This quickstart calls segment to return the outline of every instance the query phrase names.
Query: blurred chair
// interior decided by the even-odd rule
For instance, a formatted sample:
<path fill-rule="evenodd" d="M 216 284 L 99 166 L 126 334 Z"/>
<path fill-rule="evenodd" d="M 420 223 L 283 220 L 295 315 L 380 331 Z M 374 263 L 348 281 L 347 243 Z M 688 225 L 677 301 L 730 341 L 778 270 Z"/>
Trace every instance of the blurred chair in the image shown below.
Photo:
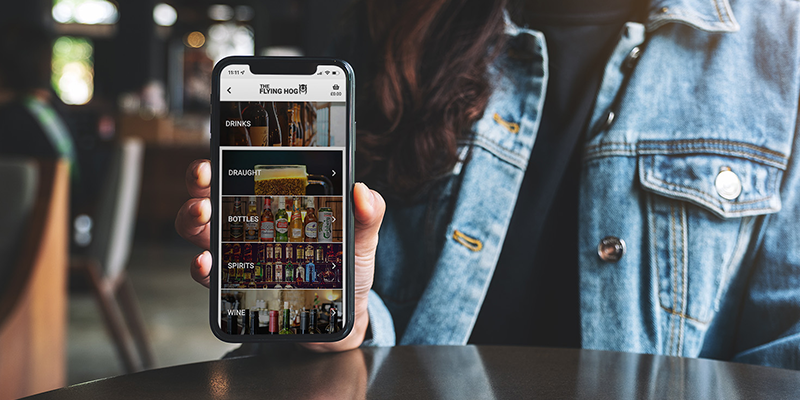
<path fill-rule="evenodd" d="M 153 367 L 153 357 L 140 309 L 130 279 L 126 272 L 131 249 L 140 190 L 144 145 L 141 139 L 128 137 L 122 140 L 115 149 L 107 173 L 108 177 L 97 201 L 97 209 L 93 217 L 92 240 L 85 253 L 72 258 L 70 267 L 75 271 L 81 272 L 88 278 L 104 320 L 126 372 L 134 372 Z"/>
<path fill-rule="evenodd" d="M 66 283 L 68 240 L 69 169 L 67 161 L 46 161 L 27 158 L 0 158 L 0 260 L 0 399 L 13 399 L 61 387 L 65 384 L 66 368 L 66 326 L 67 296 Z"/>

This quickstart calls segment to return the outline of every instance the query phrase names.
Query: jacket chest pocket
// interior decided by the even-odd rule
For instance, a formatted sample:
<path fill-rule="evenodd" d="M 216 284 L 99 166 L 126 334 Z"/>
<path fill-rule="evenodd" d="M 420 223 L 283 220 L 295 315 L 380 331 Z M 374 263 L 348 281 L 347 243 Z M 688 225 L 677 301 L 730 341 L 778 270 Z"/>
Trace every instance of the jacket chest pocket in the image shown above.
<path fill-rule="evenodd" d="M 779 192 L 780 179 L 783 172 L 780 168 L 739 157 L 712 154 L 639 155 L 638 162 L 639 182 L 645 192 L 651 265 L 657 280 L 659 305 L 665 312 L 707 324 L 718 309 L 731 275 L 740 264 L 753 237 L 755 223 L 757 216 L 778 212 L 781 206 Z"/>

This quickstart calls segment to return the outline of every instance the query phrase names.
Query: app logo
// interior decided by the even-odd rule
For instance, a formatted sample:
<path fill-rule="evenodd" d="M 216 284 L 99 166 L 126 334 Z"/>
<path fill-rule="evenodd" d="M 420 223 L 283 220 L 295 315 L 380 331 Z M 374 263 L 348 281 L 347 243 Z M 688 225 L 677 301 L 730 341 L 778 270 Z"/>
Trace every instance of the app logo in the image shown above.
<path fill-rule="evenodd" d="M 259 89 L 259 94 L 270 95 L 303 95 L 308 93 L 308 89 L 306 84 L 299 84 L 298 87 L 270 87 L 270 84 L 260 84 Z"/>

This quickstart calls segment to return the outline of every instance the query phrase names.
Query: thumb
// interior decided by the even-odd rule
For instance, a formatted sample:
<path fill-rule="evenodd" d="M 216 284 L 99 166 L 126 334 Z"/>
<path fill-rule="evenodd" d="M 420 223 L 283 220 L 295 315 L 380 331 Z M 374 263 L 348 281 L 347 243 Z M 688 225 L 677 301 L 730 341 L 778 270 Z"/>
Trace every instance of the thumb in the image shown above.
<path fill-rule="evenodd" d="M 378 242 L 378 233 L 383 219 L 386 206 L 385 202 L 381 195 L 371 190 L 364 183 L 357 183 L 353 189 L 355 222 L 355 286 L 356 298 L 362 300 L 360 303 L 357 299 L 357 306 L 366 307 L 366 300 L 368 293 L 372 286 L 374 275 L 375 254 Z"/>
<path fill-rule="evenodd" d="M 374 254 L 378 241 L 378 233 L 384 216 L 386 205 L 384 200 L 378 192 L 371 190 L 363 183 L 356 183 L 353 193 L 354 203 L 355 229 L 355 253 L 356 257 L 367 257 L 374 258 Z"/>

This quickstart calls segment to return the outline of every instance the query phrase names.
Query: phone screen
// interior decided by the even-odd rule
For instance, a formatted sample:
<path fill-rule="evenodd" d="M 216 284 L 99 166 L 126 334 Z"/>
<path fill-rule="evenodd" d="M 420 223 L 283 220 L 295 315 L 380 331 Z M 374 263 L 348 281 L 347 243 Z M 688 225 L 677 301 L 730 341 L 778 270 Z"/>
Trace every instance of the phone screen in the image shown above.
<path fill-rule="evenodd" d="M 219 72 L 219 96 L 218 113 L 211 123 L 217 123 L 219 136 L 215 167 L 216 191 L 215 213 L 216 223 L 216 292 L 216 321 L 224 339 L 235 341 L 262 340 L 335 340 L 346 334 L 352 305 L 348 303 L 349 275 L 351 215 L 349 190 L 352 184 L 351 107 L 348 93 L 353 79 L 346 65 L 315 63 L 316 68 L 301 74 L 269 74 L 269 67 L 251 68 L 252 63 L 225 65 Z"/>

